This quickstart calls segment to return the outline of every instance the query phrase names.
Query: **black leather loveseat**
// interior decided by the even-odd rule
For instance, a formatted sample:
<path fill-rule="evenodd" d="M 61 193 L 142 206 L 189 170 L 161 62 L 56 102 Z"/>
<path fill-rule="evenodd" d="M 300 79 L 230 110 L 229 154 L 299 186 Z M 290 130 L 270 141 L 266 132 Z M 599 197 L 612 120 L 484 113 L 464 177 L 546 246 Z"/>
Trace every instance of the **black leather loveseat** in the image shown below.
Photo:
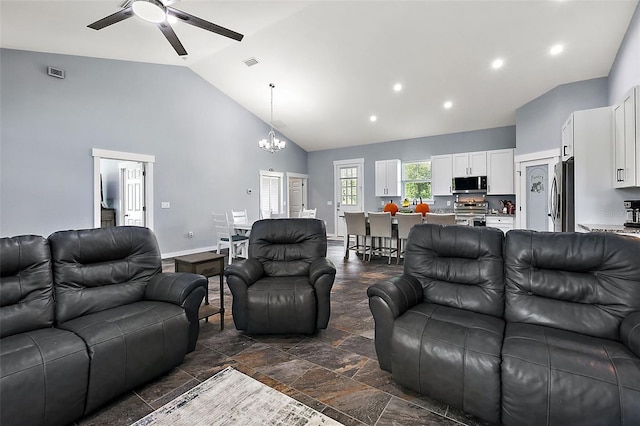
<path fill-rule="evenodd" d="M 22 425 L 66 425 L 96 409 L 115 397 L 142 384 L 182 363 L 186 353 L 194 349 L 198 335 L 197 312 L 206 290 L 206 278 L 193 274 L 165 274 L 161 272 L 160 252 L 154 235 L 149 229 L 135 227 L 113 228 L 56 232 L 47 239 L 31 235 L 0 239 L 0 422 L 3 426 Z"/>
<path fill-rule="evenodd" d="M 498 229 L 424 224 L 415 226 L 409 235 L 403 275 L 368 288 L 370 307 L 375 320 L 375 344 L 380 367 L 391 372 L 397 382 L 490 422 L 508 425 L 623 425 L 640 424 L 640 239 L 612 234 L 542 233 L 520 230 L 509 231 L 505 237 Z"/>

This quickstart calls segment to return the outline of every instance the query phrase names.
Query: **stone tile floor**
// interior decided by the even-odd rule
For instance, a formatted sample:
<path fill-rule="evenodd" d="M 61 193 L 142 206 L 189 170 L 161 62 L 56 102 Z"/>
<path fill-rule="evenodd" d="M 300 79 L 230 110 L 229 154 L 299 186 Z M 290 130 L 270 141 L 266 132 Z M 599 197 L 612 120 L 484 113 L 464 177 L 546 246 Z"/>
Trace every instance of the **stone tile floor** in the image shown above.
<path fill-rule="evenodd" d="M 187 355 L 184 363 L 160 378 L 123 396 L 106 407 L 78 421 L 77 425 L 128 425 L 156 409 L 225 368 L 231 366 L 346 425 L 484 425 L 484 423 L 458 410 L 411 391 L 395 383 L 389 373 L 379 369 L 373 344 L 374 324 L 368 305 L 366 290 L 369 285 L 401 273 L 403 265 L 387 265 L 387 258 L 374 258 L 371 263 L 363 261 L 352 252 L 349 259 L 345 260 L 341 241 L 329 241 L 328 255 L 336 265 L 337 273 L 331 299 L 332 309 L 329 327 L 313 336 L 250 336 L 235 330 L 231 313 L 231 295 L 225 287 L 225 329 L 220 331 L 219 314 L 202 323 L 196 350 Z M 219 304 L 218 276 L 210 279 L 210 303 Z M 173 272 L 173 260 L 163 261 L 163 270 Z"/>

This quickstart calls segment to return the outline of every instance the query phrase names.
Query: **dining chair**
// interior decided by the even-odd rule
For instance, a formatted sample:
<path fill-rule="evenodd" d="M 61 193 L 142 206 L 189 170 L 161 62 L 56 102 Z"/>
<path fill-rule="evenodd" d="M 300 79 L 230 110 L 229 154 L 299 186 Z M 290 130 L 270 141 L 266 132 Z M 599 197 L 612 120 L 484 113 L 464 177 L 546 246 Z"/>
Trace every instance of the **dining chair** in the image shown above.
<path fill-rule="evenodd" d="M 361 212 L 344 212 L 344 217 L 346 224 L 346 232 L 344 238 L 345 259 L 349 259 L 349 250 L 356 250 L 356 254 L 361 253 L 363 254 L 363 261 L 369 247 L 367 244 L 367 239 L 368 235 L 365 211 Z M 350 236 L 355 236 L 355 242 L 352 246 L 350 242 Z M 364 243 L 360 245 L 360 237 L 364 237 Z"/>
<path fill-rule="evenodd" d="M 217 238 L 217 253 L 221 254 L 221 249 L 225 248 L 229 248 L 229 258 L 228 263 L 232 265 L 232 260 L 237 257 L 248 258 L 248 248 L 249 236 L 236 234 L 232 226 L 229 222 L 227 214 L 218 213 L 212 212 Z"/>
<path fill-rule="evenodd" d="M 445 225 L 456 225 L 455 214 L 451 213 L 446 214 L 430 213 L 426 213 L 424 218 L 424 222 L 427 223 Z"/>
<path fill-rule="evenodd" d="M 231 211 L 232 215 L 233 223 L 236 224 L 247 224 L 248 222 L 248 217 L 246 209 L 245 210 L 235 211 L 233 210 Z"/>
<path fill-rule="evenodd" d="M 374 253 L 382 256 L 387 255 L 388 257 L 388 264 L 391 264 L 391 256 L 393 252 L 397 252 L 397 248 L 392 248 L 392 218 L 390 212 L 368 212 L 370 229 L 371 245 L 369 251 L 369 262 Z M 375 245 L 374 243 L 377 238 L 379 240 L 379 244 Z M 385 247 L 385 242 L 388 245 Z"/>
<path fill-rule="evenodd" d="M 422 223 L 422 213 L 398 213 L 395 215 L 397 222 L 398 229 L 397 242 L 397 264 L 399 264 L 401 255 L 404 253 L 403 244 L 408 238 L 409 232 L 414 225 Z"/>
<path fill-rule="evenodd" d="M 299 217 L 302 218 L 316 218 L 316 210 L 315 208 L 313 209 L 302 209 L 300 212 Z"/>

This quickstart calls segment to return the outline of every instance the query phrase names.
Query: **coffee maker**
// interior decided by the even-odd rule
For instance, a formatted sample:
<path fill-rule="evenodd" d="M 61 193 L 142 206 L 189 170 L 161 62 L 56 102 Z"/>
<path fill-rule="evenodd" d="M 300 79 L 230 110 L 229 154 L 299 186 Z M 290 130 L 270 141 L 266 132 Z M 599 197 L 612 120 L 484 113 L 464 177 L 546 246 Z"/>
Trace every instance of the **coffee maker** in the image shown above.
<path fill-rule="evenodd" d="M 640 200 L 625 200 L 624 205 L 626 213 L 626 220 L 624 224 L 627 227 L 640 227 Z"/>

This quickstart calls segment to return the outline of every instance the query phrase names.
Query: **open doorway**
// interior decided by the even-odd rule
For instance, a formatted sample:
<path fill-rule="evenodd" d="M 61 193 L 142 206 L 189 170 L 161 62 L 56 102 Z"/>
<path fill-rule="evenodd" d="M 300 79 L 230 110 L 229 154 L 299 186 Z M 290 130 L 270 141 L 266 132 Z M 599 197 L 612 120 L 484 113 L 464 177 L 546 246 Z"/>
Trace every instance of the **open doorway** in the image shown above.
<path fill-rule="evenodd" d="M 550 150 L 517 156 L 515 160 L 516 170 L 516 198 L 519 208 L 516 217 L 516 228 L 540 231 L 554 231 L 553 214 L 552 183 L 554 175 L 554 167 L 559 161 L 560 150 Z"/>
<path fill-rule="evenodd" d="M 153 165 L 156 157 L 150 155 L 93 149 L 92 153 L 94 158 L 94 226 L 98 227 L 131 225 L 136 226 L 145 226 L 153 230 Z"/>

